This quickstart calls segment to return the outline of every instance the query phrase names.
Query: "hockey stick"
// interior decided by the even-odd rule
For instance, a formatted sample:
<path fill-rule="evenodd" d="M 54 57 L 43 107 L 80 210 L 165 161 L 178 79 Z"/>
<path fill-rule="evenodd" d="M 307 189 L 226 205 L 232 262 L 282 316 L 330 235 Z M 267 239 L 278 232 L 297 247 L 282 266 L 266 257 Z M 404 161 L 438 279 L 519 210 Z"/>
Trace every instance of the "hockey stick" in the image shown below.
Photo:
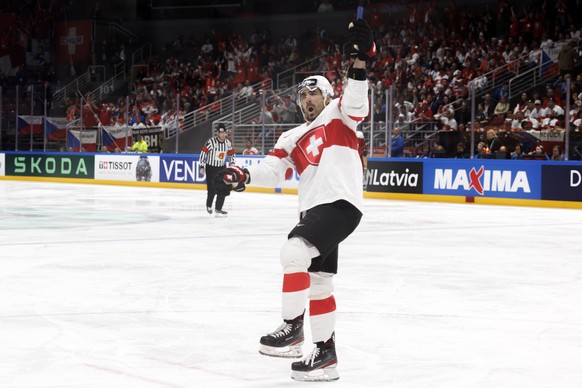
<path fill-rule="evenodd" d="M 363 17 L 365 0 L 360 0 L 357 9 L 356 18 L 357 20 L 361 20 Z"/>
<path fill-rule="evenodd" d="M 359 20 L 363 19 L 364 8 L 365 0 L 360 0 L 358 5 L 356 15 L 356 19 Z M 358 45 L 354 45 L 355 50 L 359 50 Z"/>

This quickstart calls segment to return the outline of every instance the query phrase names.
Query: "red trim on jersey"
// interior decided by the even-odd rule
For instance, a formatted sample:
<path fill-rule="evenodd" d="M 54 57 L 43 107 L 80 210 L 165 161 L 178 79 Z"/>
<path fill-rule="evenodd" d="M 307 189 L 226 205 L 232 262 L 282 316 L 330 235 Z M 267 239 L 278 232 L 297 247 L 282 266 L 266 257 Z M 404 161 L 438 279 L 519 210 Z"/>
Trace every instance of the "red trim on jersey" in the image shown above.
<path fill-rule="evenodd" d="M 354 131 L 348 127 L 339 119 L 334 119 L 329 124 L 315 128 L 305 133 L 297 142 L 295 147 L 291 153 L 291 157 L 299 174 L 301 174 L 309 165 L 313 165 L 317 166 L 325 149 L 334 146 L 340 146 L 349 148 L 358 151 L 358 140 Z"/>
<path fill-rule="evenodd" d="M 348 118 L 349 116 L 352 120 L 357 121 L 362 121 L 365 117 L 356 116 L 352 116 L 348 115 Z"/>
<path fill-rule="evenodd" d="M 335 119 L 330 122 L 326 127 L 326 131 L 328 142 L 325 146 L 326 148 L 335 145 L 342 146 L 350 148 L 354 150 L 358 150 L 358 140 L 355 131 L 346 126 L 340 119 Z"/>
<path fill-rule="evenodd" d="M 309 164 L 309 163 L 304 156 L 301 151 L 299 151 L 297 147 L 295 147 L 291 154 L 291 159 L 292 157 L 295 166 L 300 176 L 302 174 Z"/>
<path fill-rule="evenodd" d="M 333 312 L 336 310 L 336 305 L 334 295 L 322 300 L 310 300 L 309 315 L 313 316 L 325 314 Z"/>
<path fill-rule="evenodd" d="M 352 116 L 348 115 L 352 120 L 357 121 L 362 121 L 367 117 L 356 116 Z M 341 112 L 342 108 L 341 107 L 342 103 L 343 95 L 338 99 L 340 99 L 339 102 L 338 107 Z"/>
<path fill-rule="evenodd" d="M 234 155 L 235 152 L 234 149 L 232 149 L 227 152 L 227 153 L 229 156 Z"/>
<path fill-rule="evenodd" d="M 280 149 L 276 148 L 275 149 L 267 155 L 272 156 L 282 159 L 288 156 L 288 154 L 284 149 Z"/>
<path fill-rule="evenodd" d="M 203 146 L 202 151 L 202 152 L 209 153 L 209 149 L 208 151 L 207 147 Z"/>
<path fill-rule="evenodd" d="M 286 274 L 285 273 L 283 281 L 283 292 L 293 292 L 302 291 L 308 289 L 310 285 L 310 278 L 308 272 L 300 272 L 296 273 Z"/>

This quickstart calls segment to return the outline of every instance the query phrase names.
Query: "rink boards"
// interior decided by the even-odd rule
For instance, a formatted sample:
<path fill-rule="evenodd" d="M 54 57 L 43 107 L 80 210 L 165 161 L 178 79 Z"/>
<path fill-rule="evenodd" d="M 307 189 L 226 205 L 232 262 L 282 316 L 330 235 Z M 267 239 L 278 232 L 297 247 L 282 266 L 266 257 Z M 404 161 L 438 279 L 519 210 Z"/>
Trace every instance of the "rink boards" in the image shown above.
<path fill-rule="evenodd" d="M 444 202 L 460 202 L 528 206 L 582 208 L 582 162 L 566 161 L 463 159 L 446 159 L 370 158 L 365 178 L 367 187 L 364 197 Z M 40 180 L 125 185 L 140 185 L 164 187 L 205 189 L 205 175 L 200 173 L 199 155 L 181 154 L 133 154 L 0 152 L 0 179 L 27 180 Z M 248 187 L 249 191 L 284 193 L 296 193 L 299 177 L 296 171 L 291 177 L 276 188 Z M 237 156 L 236 163 L 241 167 L 260 163 L 264 156 Z"/>

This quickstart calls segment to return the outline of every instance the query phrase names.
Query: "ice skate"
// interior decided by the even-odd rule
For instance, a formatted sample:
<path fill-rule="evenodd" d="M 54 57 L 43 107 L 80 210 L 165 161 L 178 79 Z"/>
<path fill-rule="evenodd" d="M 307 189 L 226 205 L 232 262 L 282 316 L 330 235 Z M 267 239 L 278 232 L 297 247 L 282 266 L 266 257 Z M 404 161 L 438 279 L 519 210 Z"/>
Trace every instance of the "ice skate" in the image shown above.
<path fill-rule="evenodd" d="M 216 209 L 215 212 L 215 217 L 226 217 L 228 216 L 228 212 L 224 211 L 225 210 L 220 210 Z"/>
<path fill-rule="evenodd" d="M 273 332 L 261 337 L 260 342 L 261 346 L 260 347 L 259 352 L 264 355 L 276 357 L 291 358 L 298 358 L 302 357 L 302 349 L 301 347 L 304 341 L 303 326 L 303 319 L 299 318 L 292 320 L 286 320 Z"/>
<path fill-rule="evenodd" d="M 292 379 L 299 381 L 332 381 L 340 379 L 337 370 L 337 358 L 335 348 L 335 342 L 333 338 L 325 342 L 320 342 L 307 357 L 300 361 L 292 363 Z"/>
<path fill-rule="evenodd" d="M 208 207 L 206 208 L 208 213 L 208 214 L 212 215 L 213 211 L 212 207 Z"/>

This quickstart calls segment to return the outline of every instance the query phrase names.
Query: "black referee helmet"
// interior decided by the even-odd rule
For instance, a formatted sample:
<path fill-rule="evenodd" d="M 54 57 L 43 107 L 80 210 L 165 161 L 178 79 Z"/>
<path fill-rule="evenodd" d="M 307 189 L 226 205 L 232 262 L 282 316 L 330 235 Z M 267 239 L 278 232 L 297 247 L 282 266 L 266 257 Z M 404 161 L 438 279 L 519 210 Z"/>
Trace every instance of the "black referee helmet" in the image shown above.
<path fill-rule="evenodd" d="M 219 123 L 216 125 L 215 132 L 217 134 L 223 132 L 227 132 L 227 129 L 225 124 L 223 123 Z"/>

